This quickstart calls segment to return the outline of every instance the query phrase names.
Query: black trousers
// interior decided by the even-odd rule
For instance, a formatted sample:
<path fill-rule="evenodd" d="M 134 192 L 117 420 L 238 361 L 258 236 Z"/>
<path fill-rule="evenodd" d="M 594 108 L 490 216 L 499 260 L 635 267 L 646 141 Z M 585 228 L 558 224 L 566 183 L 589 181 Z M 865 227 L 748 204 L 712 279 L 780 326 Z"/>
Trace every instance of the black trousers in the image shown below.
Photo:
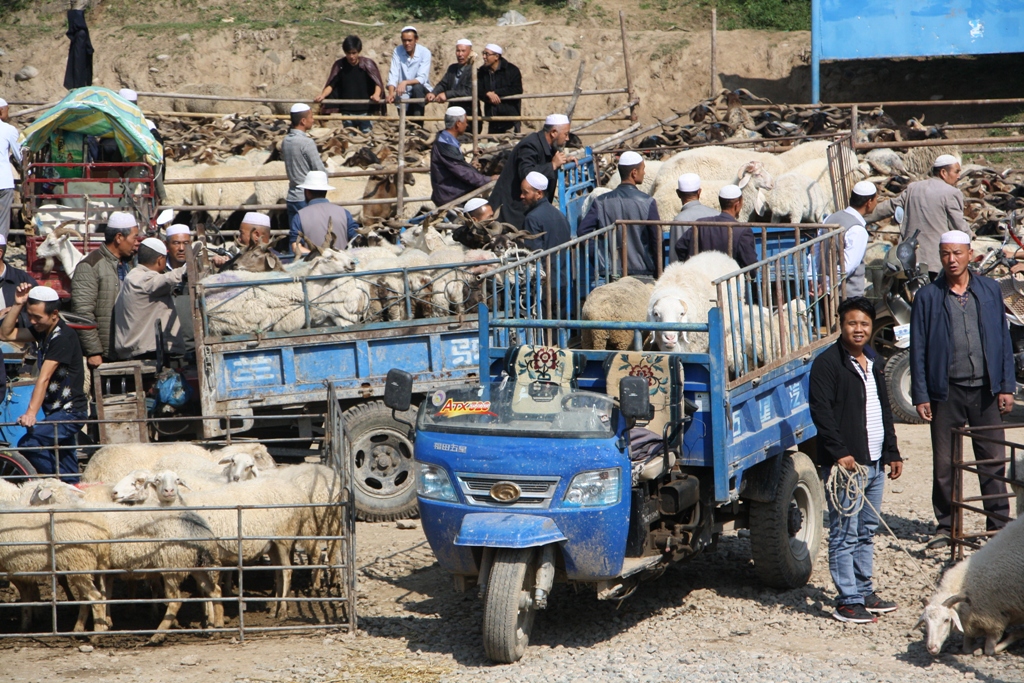
<path fill-rule="evenodd" d="M 950 383 L 948 401 L 931 402 L 932 420 L 930 424 L 933 453 L 933 481 L 932 502 L 939 532 L 949 534 L 951 529 L 951 506 L 953 477 L 952 466 L 952 438 L 951 429 L 968 425 L 972 427 L 1003 424 L 999 411 L 997 397 L 992 395 L 987 387 L 970 388 Z M 1005 450 L 1002 445 L 979 440 L 972 440 L 975 460 L 991 460 L 1005 458 Z M 980 489 L 983 495 L 1006 494 L 1005 483 L 979 474 Z M 1009 503 L 1007 499 L 984 500 L 984 510 L 1009 516 Z M 1005 467 L 1001 465 L 979 465 L 979 471 L 992 475 L 1003 476 Z M 987 518 L 987 530 L 1000 530 L 1006 522 Z M 985 433 L 992 439 L 1004 440 L 1004 430 L 994 430 Z"/>
<path fill-rule="evenodd" d="M 410 98 L 417 99 L 425 98 L 427 92 L 425 87 L 421 84 L 416 84 L 409 87 L 408 91 Z M 421 103 L 415 104 L 408 104 L 406 110 L 406 116 L 424 116 L 425 112 L 425 104 Z M 397 108 L 400 101 L 399 97 L 403 93 L 396 93 L 395 103 Z M 422 126 L 424 122 L 422 121 L 409 122 L 417 125 Z"/>

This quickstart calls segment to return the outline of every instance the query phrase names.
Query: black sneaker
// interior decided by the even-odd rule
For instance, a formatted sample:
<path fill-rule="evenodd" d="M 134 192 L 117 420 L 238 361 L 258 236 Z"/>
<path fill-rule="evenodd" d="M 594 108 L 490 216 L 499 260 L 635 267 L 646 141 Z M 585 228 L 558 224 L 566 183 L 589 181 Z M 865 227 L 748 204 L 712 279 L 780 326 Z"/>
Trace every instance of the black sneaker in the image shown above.
<path fill-rule="evenodd" d="M 948 547 L 951 543 L 951 538 L 948 533 L 938 532 L 929 540 L 926 546 L 927 549 L 938 549 Z"/>
<path fill-rule="evenodd" d="M 872 614 L 868 612 L 863 604 L 853 604 L 851 605 L 842 605 L 837 607 L 833 614 L 834 618 L 842 622 L 853 623 L 873 623 L 877 622 L 877 618 Z"/>
<path fill-rule="evenodd" d="M 896 611 L 898 607 L 896 603 L 881 599 L 875 592 L 865 597 L 865 602 L 864 606 L 867 611 L 873 614 L 882 614 Z"/>

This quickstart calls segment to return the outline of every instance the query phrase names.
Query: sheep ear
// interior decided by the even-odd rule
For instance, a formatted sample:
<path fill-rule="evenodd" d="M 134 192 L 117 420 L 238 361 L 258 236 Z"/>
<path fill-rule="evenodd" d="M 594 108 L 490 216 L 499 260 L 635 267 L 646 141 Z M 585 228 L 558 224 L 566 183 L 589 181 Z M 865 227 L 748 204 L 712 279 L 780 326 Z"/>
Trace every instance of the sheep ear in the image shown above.
<path fill-rule="evenodd" d="M 192 490 L 186 483 L 179 478 L 176 481 L 176 482 L 178 486 L 187 490 Z"/>
<path fill-rule="evenodd" d="M 766 199 L 762 191 L 758 189 L 754 202 L 754 209 L 757 214 L 762 214 L 766 203 Z"/>
<path fill-rule="evenodd" d="M 224 456 L 218 463 L 218 464 L 223 465 L 233 463 L 233 456 Z"/>
<path fill-rule="evenodd" d="M 33 493 L 31 501 L 34 504 L 47 501 L 51 498 L 53 493 L 51 489 L 44 487 L 38 487 Z"/>
<path fill-rule="evenodd" d="M 964 632 L 964 630 L 958 613 L 955 609 L 951 610 L 951 615 L 954 626 L 961 632 Z"/>
<path fill-rule="evenodd" d="M 915 629 L 919 629 L 926 626 L 926 621 L 924 615 L 922 615 L 916 623 L 913 628 Z"/>
<path fill-rule="evenodd" d="M 943 602 L 943 606 L 951 608 L 960 602 L 964 602 L 970 605 L 970 600 L 967 595 L 963 593 L 959 593 L 948 598 Z"/>
<path fill-rule="evenodd" d="M 259 478 L 260 474 L 259 468 L 255 465 L 254 464 L 251 468 L 252 473 L 254 477 L 255 478 Z"/>
<path fill-rule="evenodd" d="M 751 176 L 747 170 L 748 169 L 744 169 L 741 179 L 738 181 L 737 186 L 742 189 L 746 187 L 750 180 Z"/>
<path fill-rule="evenodd" d="M 679 299 L 679 302 L 683 310 L 683 316 L 687 315 L 688 311 L 688 307 L 686 301 L 682 299 Z"/>
<path fill-rule="evenodd" d="M 927 607 L 929 604 L 929 599 L 925 597 L 922 597 L 921 600 L 922 606 Z"/>

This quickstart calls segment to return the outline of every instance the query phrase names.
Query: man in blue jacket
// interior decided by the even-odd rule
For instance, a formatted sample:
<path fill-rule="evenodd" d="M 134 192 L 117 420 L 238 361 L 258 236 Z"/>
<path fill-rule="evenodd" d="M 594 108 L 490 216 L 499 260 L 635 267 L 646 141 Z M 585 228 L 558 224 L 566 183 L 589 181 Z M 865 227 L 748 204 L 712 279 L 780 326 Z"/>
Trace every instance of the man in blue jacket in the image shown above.
<path fill-rule="evenodd" d="M 927 544 L 933 549 L 950 543 L 952 484 L 952 429 L 968 425 L 972 427 L 1001 425 L 1003 416 L 1013 409 L 1016 385 L 1012 347 L 999 285 L 990 279 L 970 272 L 968 267 L 972 254 L 969 235 L 955 229 L 940 237 L 939 254 L 943 271 L 934 282 L 921 289 L 915 297 L 911 322 L 911 397 L 921 418 L 930 422 L 933 453 L 933 507 L 937 522 L 936 536 Z M 987 475 L 1004 476 L 1004 465 L 978 465 L 982 495 L 1006 494 L 1005 485 Z M 1009 506 L 1006 498 L 984 500 L 988 531 L 999 530 L 1008 520 Z M 972 440 L 977 461 L 1004 459 L 1004 446 L 988 441 Z M 1003 430 L 985 432 L 990 439 L 1003 440 Z"/>

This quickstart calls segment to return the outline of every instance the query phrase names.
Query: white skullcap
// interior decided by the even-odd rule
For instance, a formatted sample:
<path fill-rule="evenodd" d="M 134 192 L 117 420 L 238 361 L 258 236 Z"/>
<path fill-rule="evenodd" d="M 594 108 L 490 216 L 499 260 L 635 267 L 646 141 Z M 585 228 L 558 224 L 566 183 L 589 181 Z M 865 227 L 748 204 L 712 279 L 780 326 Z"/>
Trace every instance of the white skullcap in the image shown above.
<path fill-rule="evenodd" d="M 172 236 L 181 234 L 185 234 L 187 235 L 191 233 L 189 226 L 181 224 L 175 224 L 170 226 L 166 230 L 166 237 L 170 238 Z"/>
<path fill-rule="evenodd" d="M 877 187 L 871 181 L 861 181 L 856 183 L 852 191 L 855 195 L 866 197 L 870 197 L 877 194 Z"/>
<path fill-rule="evenodd" d="M 566 115 L 562 114 L 552 114 L 547 116 L 545 120 L 545 125 L 553 126 L 562 125 L 566 125 L 570 123 L 569 119 Z"/>
<path fill-rule="evenodd" d="M 0 234 L 0 246 L 5 247 L 6 247 L 7 243 L 7 239 L 6 236 L 1 233 Z"/>
<path fill-rule="evenodd" d="M 271 225 L 269 216 L 256 212 L 247 212 L 244 216 L 241 222 L 246 224 L 267 227 Z"/>
<path fill-rule="evenodd" d="M 700 190 L 701 182 L 699 176 L 694 173 L 685 173 L 680 176 L 677 181 L 677 188 L 680 192 L 691 193 Z"/>
<path fill-rule="evenodd" d="M 499 45 L 491 43 L 493 44 L 486 44 L 484 48 L 496 54 L 501 55 L 503 54 L 503 49 Z"/>
<path fill-rule="evenodd" d="M 7 102 L 7 101 L 2 98 L 0 98 L 0 108 L 6 107 L 9 106 Z"/>
<path fill-rule="evenodd" d="M 150 249 L 164 256 L 167 256 L 167 249 L 163 241 L 156 238 L 151 237 L 144 239 L 141 243 L 141 245 Z"/>
<path fill-rule="evenodd" d="M 418 31 L 415 26 L 407 25 L 401 29 L 400 33 L 411 32 L 409 31 L 416 33 L 418 36 Z"/>
<path fill-rule="evenodd" d="M 148 119 L 144 119 L 145 123 L 147 127 L 151 131 L 156 129 L 156 125 L 150 120 Z"/>
<path fill-rule="evenodd" d="M 134 103 L 138 101 L 138 95 L 136 91 L 127 88 L 123 88 L 118 91 L 119 96 L 120 96 L 124 99 Z"/>
<path fill-rule="evenodd" d="M 464 212 L 471 213 L 482 207 L 487 204 L 488 204 L 488 200 L 478 197 L 468 200 L 464 206 Z"/>
<path fill-rule="evenodd" d="M 29 290 L 28 295 L 29 299 L 44 302 L 59 301 L 59 296 L 55 290 L 48 286 L 34 286 Z"/>
<path fill-rule="evenodd" d="M 943 233 L 940 238 L 940 244 L 963 244 L 970 245 L 971 241 L 970 236 L 965 232 L 958 230 L 954 230 Z"/>
<path fill-rule="evenodd" d="M 134 215 L 124 212 L 115 212 L 110 214 L 107 223 L 107 227 L 117 229 L 128 229 L 132 227 L 136 227 L 138 224 Z"/>
<path fill-rule="evenodd" d="M 466 116 L 466 111 L 464 108 L 457 106 L 451 106 L 445 111 L 445 116 L 455 117 Z"/>
<path fill-rule="evenodd" d="M 310 110 L 310 105 L 303 103 L 297 103 L 292 105 L 290 109 L 290 113 L 298 113 L 305 112 Z"/>
<path fill-rule="evenodd" d="M 643 159 L 641 155 L 633 151 L 625 151 L 620 157 L 618 163 L 619 166 L 636 166 L 643 162 Z"/>
<path fill-rule="evenodd" d="M 933 164 L 933 168 L 938 168 L 951 165 L 957 163 L 957 159 L 953 155 L 947 154 L 942 154 L 936 158 Z"/>
<path fill-rule="evenodd" d="M 170 223 L 173 219 L 175 214 L 173 210 L 169 209 L 165 209 L 157 216 L 156 221 L 157 225 L 160 226 Z"/>
<path fill-rule="evenodd" d="M 467 46 L 472 47 L 472 43 L 470 39 L 462 38 L 464 39 L 459 39 L 456 43 L 457 46 Z"/>
<path fill-rule="evenodd" d="M 719 198 L 729 200 L 740 198 L 742 195 L 742 191 L 736 184 L 730 184 L 722 187 L 719 192 Z"/>
<path fill-rule="evenodd" d="M 525 179 L 529 185 L 538 190 L 545 191 L 548 189 L 549 183 L 548 178 L 539 172 L 534 171 L 527 174 Z"/>

